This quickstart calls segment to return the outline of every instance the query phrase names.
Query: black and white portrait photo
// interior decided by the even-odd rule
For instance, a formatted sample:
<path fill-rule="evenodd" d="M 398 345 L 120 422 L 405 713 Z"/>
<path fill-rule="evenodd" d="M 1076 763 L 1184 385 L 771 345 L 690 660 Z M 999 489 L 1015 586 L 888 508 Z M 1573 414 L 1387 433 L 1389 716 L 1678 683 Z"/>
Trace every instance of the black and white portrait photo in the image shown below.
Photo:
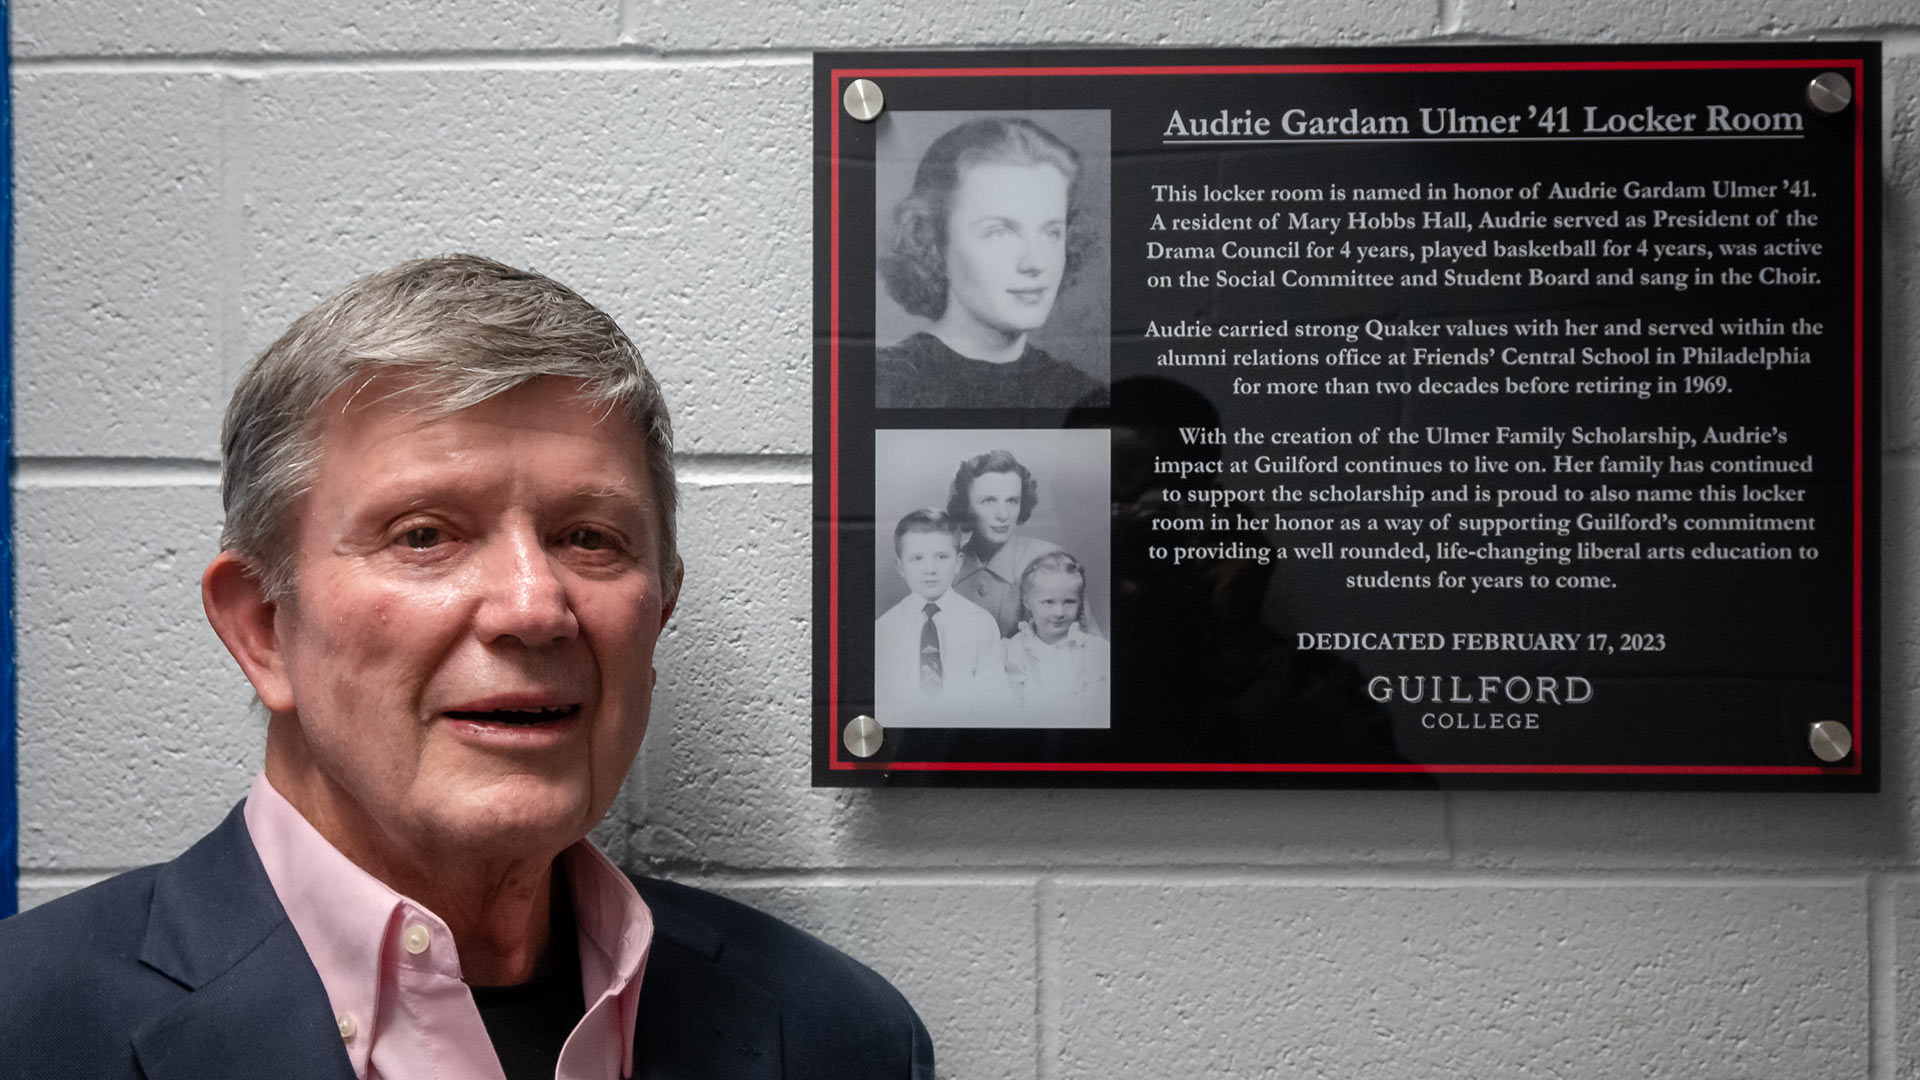
<path fill-rule="evenodd" d="M 880 430 L 876 439 L 876 612 L 874 662 L 876 718 L 887 727 L 1104 728 L 1110 726 L 1110 635 L 1109 439 L 1104 429 L 1061 430 Z"/>
<path fill-rule="evenodd" d="M 1105 404 L 1109 379 L 1110 273 L 1110 130 L 1107 110 L 886 112 L 876 123 L 876 405 L 882 408 L 1055 408 Z"/>

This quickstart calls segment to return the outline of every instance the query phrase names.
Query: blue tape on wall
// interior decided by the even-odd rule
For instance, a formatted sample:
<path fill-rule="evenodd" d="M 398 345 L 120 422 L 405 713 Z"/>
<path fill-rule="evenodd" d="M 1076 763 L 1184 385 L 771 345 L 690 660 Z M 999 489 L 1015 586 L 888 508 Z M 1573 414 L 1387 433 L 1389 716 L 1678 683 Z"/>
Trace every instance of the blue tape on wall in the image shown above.
<path fill-rule="evenodd" d="M 0 636 L 0 918 L 14 913 L 18 907 L 18 781 L 16 761 L 15 629 L 12 528 L 12 475 L 13 471 L 11 349 L 11 275 L 12 229 L 11 200 L 12 137 L 9 59 L 0 59 L 0 229 L 0 282 L 7 284 L 0 296 L 0 388 L 0 447 L 6 452 L 7 486 L 0 504 L 0 610 L 5 616 L 4 634 Z M 0 41 L 9 40 L 7 3 L 0 0 Z"/>

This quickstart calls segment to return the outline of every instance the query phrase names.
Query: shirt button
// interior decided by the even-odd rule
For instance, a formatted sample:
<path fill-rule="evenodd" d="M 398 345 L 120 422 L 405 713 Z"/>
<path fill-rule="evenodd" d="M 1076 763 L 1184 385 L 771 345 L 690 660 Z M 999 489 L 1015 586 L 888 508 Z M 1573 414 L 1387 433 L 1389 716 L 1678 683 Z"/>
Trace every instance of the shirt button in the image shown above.
<path fill-rule="evenodd" d="M 351 1013 L 340 1013 L 337 1018 L 337 1024 L 339 1032 L 344 1041 L 351 1041 L 357 1031 L 357 1023 Z"/>
<path fill-rule="evenodd" d="M 409 954 L 417 955 L 426 951 L 430 944 L 430 935 L 426 927 L 418 924 L 414 924 L 407 927 L 403 935 L 403 946 Z"/>

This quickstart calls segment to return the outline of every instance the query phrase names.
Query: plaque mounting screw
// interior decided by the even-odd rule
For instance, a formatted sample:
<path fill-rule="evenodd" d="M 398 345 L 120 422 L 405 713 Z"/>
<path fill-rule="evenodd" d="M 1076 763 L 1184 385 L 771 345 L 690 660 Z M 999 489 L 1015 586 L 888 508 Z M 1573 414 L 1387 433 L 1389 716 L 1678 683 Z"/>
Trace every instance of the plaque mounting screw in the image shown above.
<path fill-rule="evenodd" d="M 858 715 L 846 725 L 843 731 L 843 741 L 848 751 L 856 757 L 866 758 L 874 755 L 880 748 L 885 733 L 883 727 L 873 717 L 866 715 Z"/>
<path fill-rule="evenodd" d="M 1836 72 L 1825 72 L 1812 79 L 1807 88 L 1808 99 L 1813 108 L 1825 114 L 1836 114 L 1846 109 L 1853 100 L 1853 92 L 1850 83 L 1844 76 Z"/>
<path fill-rule="evenodd" d="M 884 96 L 879 86 L 873 81 L 861 77 L 848 84 L 843 94 L 843 104 L 848 114 L 858 121 L 871 123 L 884 109 Z"/>
<path fill-rule="evenodd" d="M 1809 747 L 1814 755 L 1824 762 L 1837 763 L 1847 758 L 1853 750 L 1852 733 L 1848 727 L 1835 721 L 1820 721 L 1809 726 Z"/>

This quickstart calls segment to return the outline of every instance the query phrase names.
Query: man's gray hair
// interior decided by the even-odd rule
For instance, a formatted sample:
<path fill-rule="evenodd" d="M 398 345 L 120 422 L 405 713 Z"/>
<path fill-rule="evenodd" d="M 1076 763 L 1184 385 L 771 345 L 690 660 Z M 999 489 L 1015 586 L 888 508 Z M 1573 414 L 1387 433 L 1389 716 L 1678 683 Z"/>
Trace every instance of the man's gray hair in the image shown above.
<path fill-rule="evenodd" d="M 669 415 L 658 385 L 635 346 L 608 315 L 553 279 L 474 255 L 458 254 L 415 260 L 357 279 L 299 318 L 244 371 L 229 403 L 222 431 L 223 549 L 237 551 L 251 562 L 270 601 L 291 598 L 294 589 L 295 505 L 312 486 L 320 457 L 320 411 L 325 402 L 350 383 L 384 373 L 397 374 L 428 414 L 449 415 L 546 376 L 576 379 L 587 403 L 623 410 L 643 438 L 649 480 L 660 526 L 660 571 L 667 590 L 677 581 L 676 488 Z"/>

